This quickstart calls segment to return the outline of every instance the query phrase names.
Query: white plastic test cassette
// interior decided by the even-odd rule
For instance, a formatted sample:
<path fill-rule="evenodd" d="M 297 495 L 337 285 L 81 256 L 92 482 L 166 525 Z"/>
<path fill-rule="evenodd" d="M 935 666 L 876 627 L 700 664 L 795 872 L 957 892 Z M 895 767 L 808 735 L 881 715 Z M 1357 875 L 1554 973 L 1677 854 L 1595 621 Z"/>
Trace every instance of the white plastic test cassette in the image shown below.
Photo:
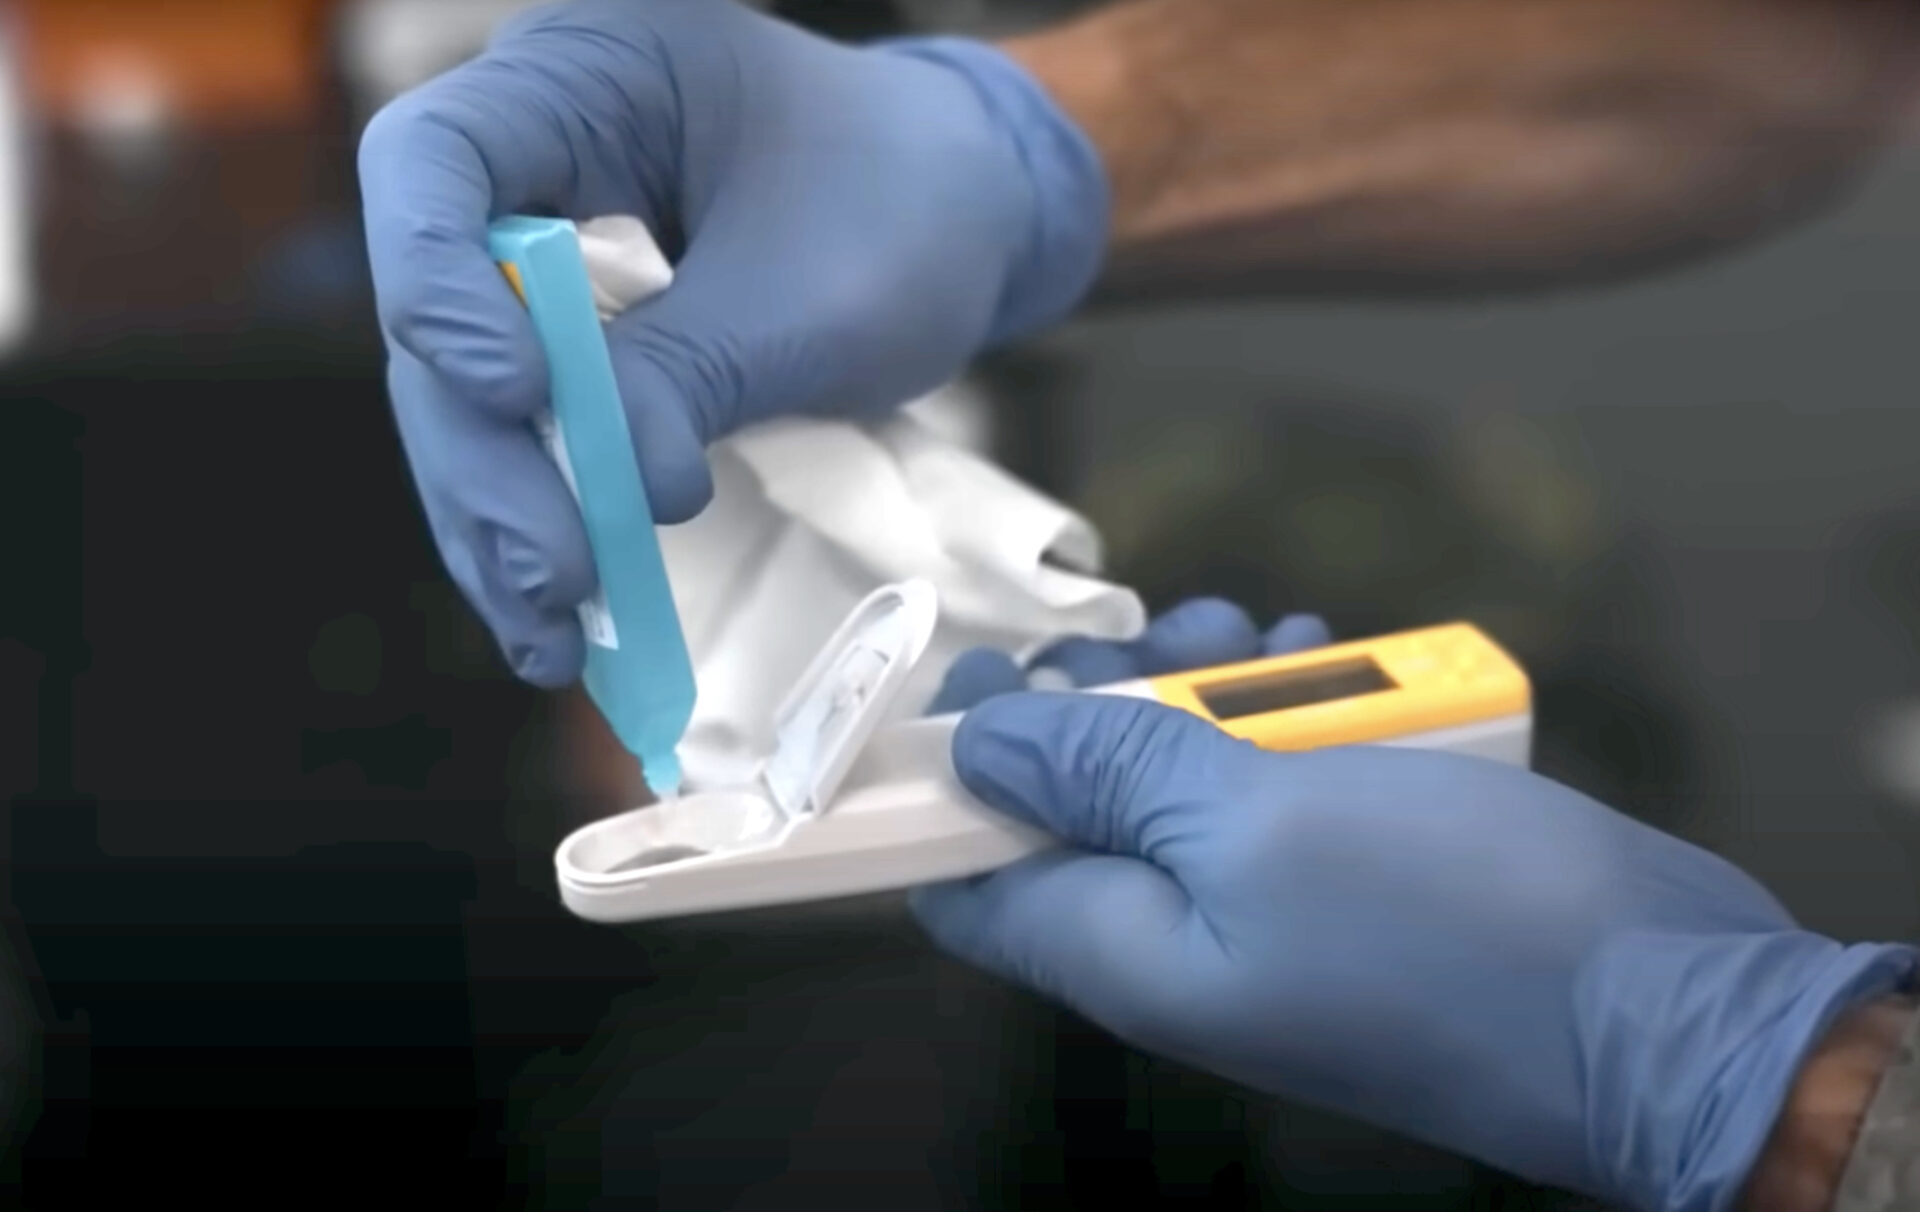
<path fill-rule="evenodd" d="M 576 915 L 598 922 L 625 922 L 877 892 L 981 874 L 1058 843 L 1050 836 L 984 806 L 963 789 L 951 765 L 950 746 L 958 715 L 881 724 L 931 639 L 938 616 L 937 594 L 923 582 L 881 588 L 859 605 L 820 652 L 777 712 L 774 747 L 751 786 L 695 792 L 598 821 L 566 837 L 555 856 L 561 898 Z M 1151 698 L 1194 713 L 1271 750 L 1300 750 L 1341 744 L 1380 744 L 1449 749 L 1524 766 L 1531 760 L 1530 684 L 1517 664 L 1474 627 L 1454 624 L 1284 656 L 1102 687 L 1089 692 Z"/>

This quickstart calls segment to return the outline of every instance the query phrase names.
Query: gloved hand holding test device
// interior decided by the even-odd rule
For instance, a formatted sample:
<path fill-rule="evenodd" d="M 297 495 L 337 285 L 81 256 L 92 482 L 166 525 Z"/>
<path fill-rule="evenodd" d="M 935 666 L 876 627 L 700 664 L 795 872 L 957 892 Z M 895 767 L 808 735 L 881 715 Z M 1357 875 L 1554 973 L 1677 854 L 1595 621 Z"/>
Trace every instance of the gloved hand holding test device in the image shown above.
<path fill-rule="evenodd" d="M 882 587 L 859 605 L 822 648 L 776 712 L 773 749 L 750 785 L 680 794 L 676 745 L 694 710 L 693 670 L 600 328 L 602 314 L 573 223 L 515 216 L 494 225 L 491 251 L 526 304 L 550 364 L 553 421 L 543 435 L 579 501 L 602 590 L 581 612 L 588 643 L 585 684 L 617 736 L 638 758 L 660 801 L 586 826 L 562 841 L 554 857 L 562 898 L 574 913 L 591 921 L 622 922 L 898 889 L 985 873 L 1058 843 L 1051 836 L 982 805 L 956 779 L 949 752 L 958 715 L 882 724 L 935 631 L 941 605 L 933 587 L 916 580 Z M 1525 672 L 1475 628 L 1456 624 L 1313 651 L 1098 687 L 1089 692 L 1156 699 L 1213 721 L 1232 734 L 1274 751 L 1369 743 L 1447 749 L 1525 766 L 1531 755 L 1531 695 Z M 662 287 L 670 275 L 655 249 L 654 258 Z"/>

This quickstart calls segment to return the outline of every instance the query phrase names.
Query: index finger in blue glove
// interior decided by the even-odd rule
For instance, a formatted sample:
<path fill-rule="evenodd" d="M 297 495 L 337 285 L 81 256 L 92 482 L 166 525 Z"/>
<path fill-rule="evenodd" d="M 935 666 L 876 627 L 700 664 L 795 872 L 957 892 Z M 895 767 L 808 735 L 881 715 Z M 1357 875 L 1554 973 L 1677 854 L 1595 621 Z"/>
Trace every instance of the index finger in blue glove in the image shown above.
<path fill-rule="evenodd" d="M 428 364 L 460 399 L 502 418 L 527 420 L 548 403 L 547 369 L 530 323 L 487 250 L 488 225 L 503 214 L 529 210 L 588 216 L 635 213 L 658 232 L 666 170 L 663 132 L 617 131 L 628 150 L 594 159 L 632 166 L 614 177 L 576 172 L 574 144 L 597 145 L 607 137 L 580 117 L 580 91 L 613 73 L 580 57 L 599 53 L 600 43 L 568 38 L 541 47 L 553 70 L 577 70 L 563 92 L 514 41 L 539 38 L 552 13 L 517 22 L 498 45 L 520 52 L 511 58 L 490 54 L 438 78 L 381 111 L 362 138 L 360 163 L 368 242 L 383 328 L 390 341 Z M 713 419 L 728 410 L 709 396 L 726 394 L 727 373 L 702 373 L 711 356 L 695 351 L 656 303 L 650 317 L 620 316 L 609 330 L 609 350 L 655 521 L 683 522 L 703 508 L 713 492 L 703 446 L 724 427 Z M 660 71 L 647 71 L 642 47 L 623 47 L 617 87 L 626 94 L 609 112 L 675 113 Z M 685 309 L 696 292 L 681 291 L 674 305 Z M 635 333 L 654 333 L 653 349 L 643 348 Z M 658 89 L 659 98 L 630 95 Z"/>
<path fill-rule="evenodd" d="M 567 180 L 569 160 L 565 136 L 527 95 L 534 82 L 513 79 L 501 66 L 482 59 L 462 66 L 396 101 L 376 115 L 362 136 L 358 160 L 369 254 L 383 332 L 442 377 L 459 399 L 503 418 L 529 420 L 547 401 L 547 372 L 530 323 L 488 250 L 488 228 L 494 217 L 561 200 L 540 197 L 539 183 Z"/>

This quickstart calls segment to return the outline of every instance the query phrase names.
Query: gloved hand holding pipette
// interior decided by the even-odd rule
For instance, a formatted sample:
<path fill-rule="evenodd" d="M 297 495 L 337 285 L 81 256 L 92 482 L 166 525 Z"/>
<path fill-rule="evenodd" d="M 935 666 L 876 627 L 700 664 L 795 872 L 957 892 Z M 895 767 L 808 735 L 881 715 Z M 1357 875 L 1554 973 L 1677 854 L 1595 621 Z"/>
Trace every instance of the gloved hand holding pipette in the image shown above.
<path fill-rule="evenodd" d="M 487 252 L 488 222 L 514 212 L 638 216 L 672 248 L 674 289 L 614 321 L 607 335 L 655 520 L 672 524 L 700 511 L 711 491 L 704 446 L 746 422 L 827 408 L 859 412 L 900 404 L 947 381 L 984 346 L 1061 318 L 1090 286 L 1105 248 L 1105 181 L 1092 148 L 1022 72 L 985 45 L 941 42 L 874 51 L 839 47 L 731 3 L 608 0 L 539 10 L 502 28 L 487 53 L 383 110 L 364 137 L 360 161 L 372 261 L 399 425 L 444 559 L 521 677 L 545 687 L 571 684 L 583 668 L 583 639 L 573 611 L 594 589 L 593 561 L 569 491 L 528 427 L 547 397 L 547 371 L 532 329 Z"/>

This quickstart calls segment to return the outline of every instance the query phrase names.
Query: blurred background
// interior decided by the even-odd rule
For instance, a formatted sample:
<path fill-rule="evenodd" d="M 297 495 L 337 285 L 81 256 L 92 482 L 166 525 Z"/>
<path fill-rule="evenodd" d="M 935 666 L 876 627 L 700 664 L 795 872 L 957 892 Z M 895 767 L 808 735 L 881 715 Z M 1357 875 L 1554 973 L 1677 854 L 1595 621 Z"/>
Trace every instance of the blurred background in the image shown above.
<path fill-rule="evenodd" d="M 1449 1209 L 1572 1206 L 1447 1158 L 1132 1055 L 1090 1027 L 936 957 L 893 896 L 615 931 L 572 922 L 554 902 L 549 854 L 566 829 L 619 805 L 625 777 L 578 703 L 516 686 L 437 564 L 388 416 L 351 174 L 357 129 L 386 98 L 473 53 L 511 3 L 474 0 L 13 0 L 0 23 L 0 792 L 7 800 L 0 1062 L 5 1185 L 25 1207 L 89 1206 L 123 1189 L 226 1200 L 270 1190 L 493 1207 L 793 1208 L 829 1198 L 900 1209 L 1113 1207 Z M 1310 609 L 1350 636 L 1465 616 L 1504 640 L 1537 677 L 1540 768 L 1746 865 L 1813 927 L 1848 937 L 1913 937 L 1920 802 L 1920 344 L 1920 156 L 1897 152 L 1844 208 L 1765 246 L 1626 287 L 1510 302 L 1348 307 L 1233 304 L 1088 319 L 981 368 L 986 430 L 1006 463 L 1086 511 L 1108 536 L 1114 571 L 1160 608 L 1197 593 L 1228 595 L 1263 616 Z M 1009 30 L 1073 7 L 964 0 L 799 0 L 777 12 L 849 38 L 915 29 Z"/>

